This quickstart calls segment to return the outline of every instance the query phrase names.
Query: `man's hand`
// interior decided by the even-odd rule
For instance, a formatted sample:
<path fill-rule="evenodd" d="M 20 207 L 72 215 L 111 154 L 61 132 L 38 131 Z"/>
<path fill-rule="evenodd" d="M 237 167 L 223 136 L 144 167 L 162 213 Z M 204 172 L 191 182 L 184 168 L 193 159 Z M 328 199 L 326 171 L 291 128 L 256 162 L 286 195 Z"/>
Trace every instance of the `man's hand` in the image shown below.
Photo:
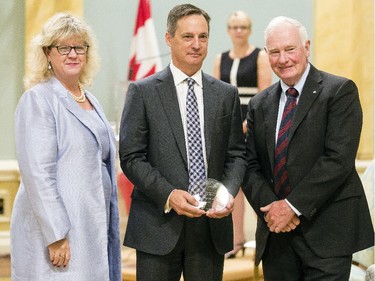
<path fill-rule="evenodd" d="M 294 212 L 286 202 L 285 200 L 278 200 L 280 201 L 275 201 L 268 205 L 260 208 L 261 211 L 265 213 L 264 216 L 264 220 L 266 221 L 270 231 L 275 233 L 284 232 L 288 232 L 293 230 L 300 224 L 300 220 Z"/>
<path fill-rule="evenodd" d="M 206 216 L 212 218 L 222 218 L 227 216 L 231 213 L 233 212 L 234 204 L 234 199 L 232 195 L 230 193 L 229 195 L 229 199 L 227 204 L 226 207 L 221 210 L 219 210 L 211 209 L 207 211 Z"/>
<path fill-rule="evenodd" d="M 178 215 L 184 215 L 191 218 L 203 216 L 206 212 L 203 210 L 198 208 L 199 203 L 198 202 L 193 196 L 186 191 L 178 189 L 177 189 L 172 192 L 172 193 L 169 199 L 169 206 L 173 209 L 175 210 Z"/>

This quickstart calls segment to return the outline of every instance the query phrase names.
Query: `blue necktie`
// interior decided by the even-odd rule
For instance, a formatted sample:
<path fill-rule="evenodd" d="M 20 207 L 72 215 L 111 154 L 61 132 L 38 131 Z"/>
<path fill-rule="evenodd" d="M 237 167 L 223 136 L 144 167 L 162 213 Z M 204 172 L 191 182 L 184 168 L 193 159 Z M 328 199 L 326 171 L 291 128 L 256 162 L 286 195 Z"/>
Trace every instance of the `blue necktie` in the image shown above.
<path fill-rule="evenodd" d="M 187 79 L 188 87 L 188 91 L 186 104 L 187 118 L 187 128 L 189 167 L 189 193 L 193 195 L 199 194 L 203 201 L 205 199 L 205 180 L 206 182 L 205 166 L 203 154 L 201 131 L 198 106 L 197 99 L 194 90 L 194 81 L 191 77 Z"/>
<path fill-rule="evenodd" d="M 288 177 L 286 161 L 287 159 L 287 151 L 289 143 L 289 133 L 293 118 L 296 107 L 296 102 L 298 95 L 298 91 L 293 88 L 289 88 L 286 92 L 287 98 L 282 117 L 277 140 L 275 152 L 275 164 L 274 168 L 275 186 L 275 193 L 279 199 L 283 199 L 287 197 L 291 190 Z"/>

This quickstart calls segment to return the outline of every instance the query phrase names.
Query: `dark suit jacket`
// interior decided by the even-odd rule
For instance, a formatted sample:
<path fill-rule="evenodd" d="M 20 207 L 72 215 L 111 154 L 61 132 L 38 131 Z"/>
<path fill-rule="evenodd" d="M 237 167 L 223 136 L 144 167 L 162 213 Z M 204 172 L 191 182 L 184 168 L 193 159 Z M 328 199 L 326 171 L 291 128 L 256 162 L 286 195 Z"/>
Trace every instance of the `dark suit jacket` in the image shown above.
<path fill-rule="evenodd" d="M 374 244 L 374 233 L 363 188 L 355 167 L 355 161 L 362 124 L 362 115 L 357 88 L 353 81 L 320 71 L 312 66 L 302 91 L 291 128 L 287 159 L 287 168 L 292 191 L 286 199 L 302 213 L 300 227 L 308 245 L 320 257 L 331 257 L 351 254 L 356 251 L 369 247 Z M 247 119 L 249 129 L 247 147 L 248 166 L 244 182 L 244 193 L 258 215 L 256 238 L 257 247 L 256 262 L 260 261 L 266 245 L 269 231 L 260 208 L 278 199 L 273 191 L 274 183 L 273 168 L 274 164 L 275 134 L 281 87 L 279 81 L 254 97 L 249 103 Z"/>
<path fill-rule="evenodd" d="M 177 215 L 173 209 L 169 214 L 164 214 L 164 207 L 173 188 L 188 190 L 188 174 L 187 157 L 183 127 L 175 86 L 170 68 L 166 69 L 149 77 L 131 84 L 128 89 L 120 130 L 120 154 L 121 166 L 125 174 L 135 185 L 132 195 L 132 201 L 125 238 L 124 245 L 152 254 L 163 255 L 168 253 L 175 247 L 181 232 L 185 217 Z M 232 195 L 236 195 L 243 179 L 246 164 L 245 159 L 245 150 L 241 125 L 240 104 L 236 88 L 203 73 L 202 78 L 203 86 L 205 138 L 208 170 L 208 177 L 222 181 Z M 210 219 L 211 236 L 217 251 L 223 254 L 233 248 L 232 218 L 229 216 L 221 219 Z"/>

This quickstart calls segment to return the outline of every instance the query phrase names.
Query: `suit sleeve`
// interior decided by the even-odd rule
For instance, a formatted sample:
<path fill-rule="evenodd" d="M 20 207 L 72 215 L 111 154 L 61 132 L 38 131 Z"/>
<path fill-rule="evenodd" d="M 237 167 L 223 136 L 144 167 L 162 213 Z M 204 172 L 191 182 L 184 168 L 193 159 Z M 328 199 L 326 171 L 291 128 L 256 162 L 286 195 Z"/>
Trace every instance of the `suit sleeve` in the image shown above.
<path fill-rule="evenodd" d="M 243 190 L 244 194 L 252 207 L 259 217 L 263 217 L 263 212 L 260 211 L 260 208 L 267 205 L 272 202 L 278 200 L 278 199 L 271 189 L 273 189 L 271 180 L 273 175 L 265 175 L 266 171 L 272 172 L 272 168 L 267 169 L 266 166 L 269 165 L 269 161 L 263 159 L 261 155 L 260 146 L 255 143 L 259 142 L 265 145 L 265 140 L 261 137 L 259 130 L 256 134 L 255 122 L 265 122 L 257 116 L 255 112 L 261 110 L 257 107 L 262 104 L 254 99 L 251 99 L 248 106 L 248 110 L 246 120 L 247 120 L 246 153 L 247 162 L 248 164 L 244 179 Z M 262 154 L 268 154 L 264 150 Z"/>
<path fill-rule="evenodd" d="M 121 167 L 125 174 L 140 191 L 157 204 L 161 212 L 164 212 L 164 208 L 169 195 L 175 187 L 164 178 L 158 170 L 152 166 L 148 158 L 150 126 L 149 127 L 147 107 L 144 100 L 143 93 L 146 89 L 141 90 L 136 83 L 131 83 L 129 87 L 126 98 L 125 106 L 123 112 L 120 127 L 120 136 L 119 151 Z"/>
<path fill-rule="evenodd" d="M 230 129 L 228 144 L 226 152 L 223 182 L 233 196 L 236 195 L 242 183 L 246 167 L 245 154 L 244 137 L 242 129 L 242 117 L 241 113 L 240 102 L 238 92 L 236 92 L 232 110 Z"/>
<path fill-rule="evenodd" d="M 315 156 L 309 158 L 317 158 L 311 167 L 307 163 L 308 170 L 303 171 L 304 176 L 301 180 L 297 179 L 293 192 L 287 197 L 288 201 L 302 213 L 307 219 L 311 219 L 324 204 L 330 200 L 338 200 L 351 197 L 356 195 L 360 192 L 358 176 L 355 170 L 355 162 L 360 136 L 362 125 L 362 112 L 359 99 L 358 90 L 353 81 L 345 79 L 337 81 L 334 87 L 328 89 L 329 93 L 324 106 L 320 105 L 322 109 L 321 115 L 325 116 L 326 122 L 317 121 L 316 123 L 322 123 L 322 131 L 324 127 L 324 139 L 321 140 L 322 146 L 315 145 L 316 147 L 309 146 L 310 141 L 306 139 L 306 144 L 291 144 L 294 151 L 293 157 L 298 157 L 306 162 L 308 153 Z M 292 174 L 299 170 L 302 171 L 298 167 L 293 166 L 290 173 Z"/>
<path fill-rule="evenodd" d="M 23 183 L 32 208 L 40 227 L 46 242 L 46 246 L 50 244 L 66 237 L 70 229 L 70 221 L 62 199 L 58 191 L 56 174 L 58 154 L 57 152 L 56 127 L 55 119 L 49 106 L 43 97 L 32 92 L 26 92 L 21 99 L 16 111 L 15 118 L 16 142 L 18 160 Z"/>

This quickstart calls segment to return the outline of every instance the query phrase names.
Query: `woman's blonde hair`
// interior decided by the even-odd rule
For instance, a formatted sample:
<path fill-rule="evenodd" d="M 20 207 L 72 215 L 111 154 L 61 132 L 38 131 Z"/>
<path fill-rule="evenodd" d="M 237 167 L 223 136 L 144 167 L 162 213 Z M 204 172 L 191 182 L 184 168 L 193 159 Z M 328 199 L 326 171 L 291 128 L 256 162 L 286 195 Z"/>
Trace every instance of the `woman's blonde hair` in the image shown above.
<path fill-rule="evenodd" d="M 229 29 L 230 25 L 230 21 L 234 18 L 241 18 L 246 20 L 247 22 L 248 20 L 248 25 L 250 32 L 252 29 L 252 19 L 243 11 L 239 10 L 230 14 L 227 19 L 227 26 Z"/>
<path fill-rule="evenodd" d="M 68 12 L 61 12 L 56 14 L 47 21 L 43 27 L 41 32 L 33 38 L 30 45 L 28 65 L 28 72 L 24 79 L 24 86 L 27 89 L 39 83 L 50 79 L 54 74 L 52 69 L 48 69 L 48 62 L 46 54 L 50 51 L 50 47 L 58 43 L 59 41 L 72 38 L 83 40 L 89 47 L 86 54 L 86 65 L 79 79 L 79 83 L 85 86 L 91 85 L 93 77 L 97 73 L 99 66 L 99 56 L 98 56 L 96 39 L 90 27 L 76 16 L 73 15 Z"/>

